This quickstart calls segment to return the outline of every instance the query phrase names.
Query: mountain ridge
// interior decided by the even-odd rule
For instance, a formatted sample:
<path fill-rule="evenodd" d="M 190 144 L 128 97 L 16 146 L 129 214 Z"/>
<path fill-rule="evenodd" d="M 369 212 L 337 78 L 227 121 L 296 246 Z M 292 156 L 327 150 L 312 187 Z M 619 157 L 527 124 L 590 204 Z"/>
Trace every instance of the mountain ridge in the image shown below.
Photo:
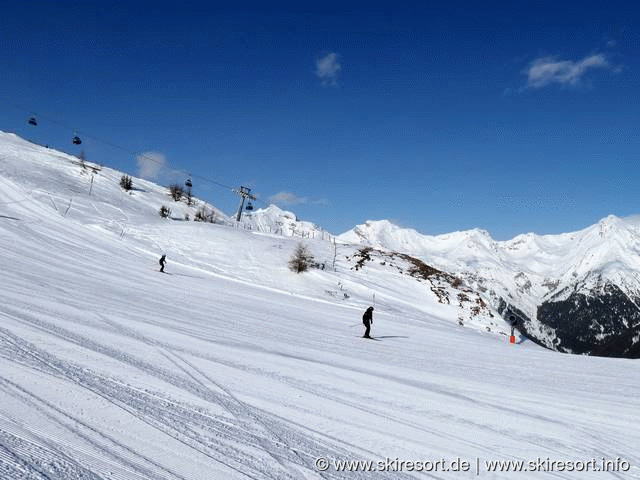
<path fill-rule="evenodd" d="M 578 231 L 553 235 L 522 234 L 505 241 L 495 241 L 485 230 L 475 229 L 434 236 L 424 235 L 412 229 L 404 229 L 385 221 L 369 221 L 339 236 L 342 241 L 359 243 L 409 253 L 438 268 L 459 275 L 483 295 L 484 299 L 504 316 L 516 313 L 520 330 L 543 345 L 563 352 L 619 356 L 637 356 L 637 345 L 640 341 L 635 331 L 640 321 L 638 314 L 640 302 L 640 228 L 634 216 L 627 220 L 610 214 L 595 224 Z M 626 343 L 627 347 L 603 347 L 605 338 L 610 345 Z M 627 337 L 625 341 L 611 342 L 614 335 Z M 594 301 L 602 303 L 595 309 Z M 582 305 L 577 311 L 573 304 Z M 602 323 L 608 326 L 604 333 Z"/>

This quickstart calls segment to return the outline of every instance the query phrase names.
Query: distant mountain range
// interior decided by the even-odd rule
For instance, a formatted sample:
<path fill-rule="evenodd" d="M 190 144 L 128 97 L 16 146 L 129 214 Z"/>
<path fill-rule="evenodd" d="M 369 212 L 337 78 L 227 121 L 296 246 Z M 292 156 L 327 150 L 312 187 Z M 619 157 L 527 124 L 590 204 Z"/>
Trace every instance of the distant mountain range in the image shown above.
<path fill-rule="evenodd" d="M 506 319 L 513 315 L 521 332 L 532 340 L 551 349 L 567 353 L 640 358 L 640 220 L 633 218 L 624 219 L 609 215 L 594 225 L 576 232 L 556 235 L 523 234 L 507 241 L 494 241 L 487 231 L 476 229 L 435 236 L 424 235 L 412 229 L 402 228 L 387 221 L 369 221 L 339 236 L 340 241 L 360 244 L 411 255 L 440 270 L 451 273 L 461 279 Z"/>

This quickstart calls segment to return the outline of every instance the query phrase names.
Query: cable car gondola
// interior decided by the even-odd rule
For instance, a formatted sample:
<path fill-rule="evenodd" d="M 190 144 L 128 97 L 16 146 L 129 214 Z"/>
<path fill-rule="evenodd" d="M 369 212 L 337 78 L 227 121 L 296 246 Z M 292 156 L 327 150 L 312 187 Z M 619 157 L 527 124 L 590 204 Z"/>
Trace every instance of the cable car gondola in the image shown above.
<path fill-rule="evenodd" d="M 185 183 L 185 184 L 188 188 L 192 188 L 192 182 L 190 178 L 188 178 Z"/>
<path fill-rule="evenodd" d="M 76 145 L 80 145 L 82 142 L 78 135 L 75 135 L 73 138 L 72 143 Z"/>
<path fill-rule="evenodd" d="M 245 208 L 246 211 L 252 211 L 254 208 L 251 202 L 248 202 L 247 206 Z"/>
<path fill-rule="evenodd" d="M 29 118 L 28 122 L 30 125 L 37 126 L 37 121 L 35 117 L 33 116 Z"/>

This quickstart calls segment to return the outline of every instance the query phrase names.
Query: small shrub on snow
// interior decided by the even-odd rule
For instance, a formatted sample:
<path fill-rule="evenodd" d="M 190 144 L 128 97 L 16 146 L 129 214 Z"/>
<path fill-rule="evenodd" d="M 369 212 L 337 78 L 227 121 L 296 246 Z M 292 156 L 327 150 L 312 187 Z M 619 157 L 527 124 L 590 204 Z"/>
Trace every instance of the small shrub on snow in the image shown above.
<path fill-rule="evenodd" d="M 173 184 L 169 186 L 170 194 L 173 199 L 173 200 L 177 202 L 181 200 L 185 193 L 183 187 L 177 184 Z"/>
<path fill-rule="evenodd" d="M 304 244 L 299 243 L 296 248 L 289 262 L 289 267 L 292 271 L 296 273 L 300 273 L 306 271 L 314 263 L 314 258 Z"/>
<path fill-rule="evenodd" d="M 194 216 L 194 221 L 202 222 L 206 222 L 207 220 L 207 212 L 205 207 L 203 206 L 197 211 L 196 212 Z"/>
<path fill-rule="evenodd" d="M 159 215 L 163 218 L 166 218 L 170 216 L 171 214 L 171 209 L 164 205 L 162 205 L 159 211 Z"/>
<path fill-rule="evenodd" d="M 209 212 L 204 205 L 195 213 L 194 217 L 194 221 L 215 223 L 215 213 L 213 210 Z"/>
<path fill-rule="evenodd" d="M 131 177 L 127 175 L 123 175 L 120 180 L 120 185 L 124 190 L 128 192 L 128 191 L 132 190 L 133 186 L 132 178 Z"/>

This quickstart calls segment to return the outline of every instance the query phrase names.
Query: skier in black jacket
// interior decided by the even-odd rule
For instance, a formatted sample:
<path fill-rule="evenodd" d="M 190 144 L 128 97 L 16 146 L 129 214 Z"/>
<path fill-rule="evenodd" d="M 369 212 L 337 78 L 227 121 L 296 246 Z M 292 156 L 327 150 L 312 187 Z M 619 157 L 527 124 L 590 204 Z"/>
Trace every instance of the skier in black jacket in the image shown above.
<path fill-rule="evenodd" d="M 515 334 L 515 329 L 517 325 L 517 320 L 515 316 L 514 315 L 510 315 L 509 317 L 509 321 L 511 328 L 511 336 L 513 337 Z"/>
<path fill-rule="evenodd" d="M 365 333 L 363 337 L 364 338 L 371 338 L 370 336 L 370 332 L 371 324 L 373 323 L 372 314 L 372 313 L 374 309 L 371 305 L 364 313 L 362 318 L 363 320 L 363 324 L 365 325 L 366 329 Z"/>
<path fill-rule="evenodd" d="M 160 272 L 164 272 L 165 263 L 166 259 L 166 254 L 163 254 L 159 261 L 160 267 L 161 265 Z"/>

